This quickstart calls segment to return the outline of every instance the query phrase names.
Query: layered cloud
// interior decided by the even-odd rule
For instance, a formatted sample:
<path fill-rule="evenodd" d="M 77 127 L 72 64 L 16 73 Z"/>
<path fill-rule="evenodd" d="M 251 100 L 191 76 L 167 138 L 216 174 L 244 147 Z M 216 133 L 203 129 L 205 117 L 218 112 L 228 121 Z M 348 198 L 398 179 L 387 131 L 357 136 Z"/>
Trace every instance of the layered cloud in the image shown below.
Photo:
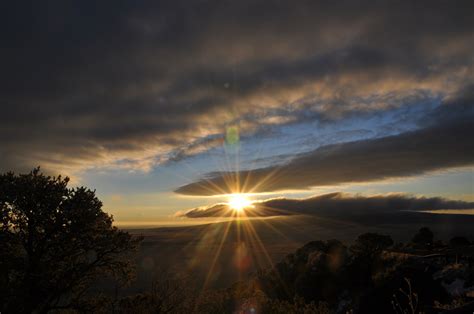
<path fill-rule="evenodd" d="M 48 168 L 75 171 L 92 167 L 108 167 L 147 171 L 160 164 L 202 153 L 221 144 L 222 135 L 228 125 L 239 125 L 243 135 L 257 134 L 271 127 L 311 120 L 329 122 L 345 117 L 375 111 L 379 112 L 411 102 L 453 97 L 473 81 L 474 24 L 471 1 L 459 1 L 453 4 L 442 1 L 407 3 L 389 2 L 336 3 L 313 1 L 292 2 L 288 1 L 212 1 L 134 2 L 118 4 L 112 1 L 69 3 L 51 1 L 47 3 L 6 3 L 1 10 L 0 95 L 0 170 L 29 168 L 40 164 Z M 427 167 L 415 170 L 411 167 L 401 169 L 402 174 L 422 171 L 465 164 L 458 156 L 447 162 L 444 152 L 438 161 L 428 156 Z M 303 175 L 301 186 L 295 183 L 297 177 L 291 178 L 286 187 L 277 184 L 269 189 L 291 188 L 339 181 L 335 179 L 319 179 L 315 182 Z M 357 148 L 350 146 L 327 148 L 317 153 L 342 158 L 336 151 L 345 149 L 357 154 Z M 434 141 L 434 135 L 421 130 L 406 137 Z M 380 173 L 370 178 L 354 173 L 356 181 L 395 175 L 400 169 L 387 173 Z M 384 149 L 382 143 L 367 141 L 367 149 Z M 395 147 L 409 138 L 388 138 Z M 463 149 L 467 147 L 447 143 L 441 149 Z M 298 156 L 300 163 L 309 162 L 313 157 Z M 271 170 L 256 170 L 257 176 L 266 176 Z M 442 129 L 453 137 L 461 130 Z M 291 163 L 286 169 L 300 171 L 300 166 Z M 179 190 L 190 193 L 191 187 Z M 399 147 L 409 153 L 409 147 Z"/>
<path fill-rule="evenodd" d="M 245 216 L 250 217 L 261 217 L 295 215 L 302 214 L 308 215 L 335 216 L 349 218 L 353 215 L 363 215 L 367 214 L 371 215 L 396 213 L 402 211 L 431 211 L 451 209 L 459 210 L 474 209 L 474 202 L 454 201 L 441 198 L 434 198 L 416 197 L 408 195 L 398 194 L 385 195 L 365 196 L 352 195 L 339 193 L 331 193 L 304 199 L 295 199 L 279 198 L 256 202 L 250 207 L 245 210 Z M 208 207 L 194 208 L 180 215 L 189 218 L 220 217 L 234 217 L 236 213 L 225 204 L 217 204 Z"/>
<path fill-rule="evenodd" d="M 461 98 L 448 102 L 425 116 L 422 123 L 426 127 L 391 136 L 324 146 L 296 156 L 287 163 L 244 171 L 232 172 L 211 173 L 202 180 L 188 184 L 177 189 L 177 193 L 193 195 L 213 195 L 217 194 L 270 192 L 281 190 L 307 189 L 311 187 L 336 185 L 343 183 L 366 182 L 421 174 L 444 169 L 474 165 L 474 123 L 474 111 L 472 90 Z"/>

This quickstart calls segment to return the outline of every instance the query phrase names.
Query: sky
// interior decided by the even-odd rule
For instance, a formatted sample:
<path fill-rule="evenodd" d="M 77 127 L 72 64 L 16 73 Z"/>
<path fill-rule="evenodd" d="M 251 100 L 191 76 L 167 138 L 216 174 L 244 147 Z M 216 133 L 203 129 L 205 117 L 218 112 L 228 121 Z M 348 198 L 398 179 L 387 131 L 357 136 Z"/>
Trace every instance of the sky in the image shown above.
<path fill-rule="evenodd" d="M 303 199 L 334 192 L 356 198 L 401 195 L 408 201 L 414 197 L 437 198 L 436 205 L 441 198 L 463 201 L 467 204 L 474 201 L 474 27 L 473 1 L 228 1 L 4 1 L 0 6 L 0 171 L 26 172 L 39 165 L 45 173 L 68 175 L 73 185 L 83 185 L 95 190 L 118 224 L 165 224 L 186 223 L 192 219 L 181 213 L 226 201 L 228 193 L 251 193 L 251 199 L 291 198 Z"/>

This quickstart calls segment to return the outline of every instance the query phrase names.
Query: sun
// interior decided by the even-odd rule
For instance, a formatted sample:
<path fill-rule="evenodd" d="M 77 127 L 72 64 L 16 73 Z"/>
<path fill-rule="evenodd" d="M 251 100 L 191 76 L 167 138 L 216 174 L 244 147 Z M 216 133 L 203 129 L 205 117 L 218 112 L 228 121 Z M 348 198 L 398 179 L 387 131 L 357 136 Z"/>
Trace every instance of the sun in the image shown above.
<path fill-rule="evenodd" d="M 232 194 L 229 199 L 227 205 L 232 209 L 237 212 L 242 212 L 246 207 L 250 207 L 252 206 L 252 202 L 245 195 L 241 194 Z"/>

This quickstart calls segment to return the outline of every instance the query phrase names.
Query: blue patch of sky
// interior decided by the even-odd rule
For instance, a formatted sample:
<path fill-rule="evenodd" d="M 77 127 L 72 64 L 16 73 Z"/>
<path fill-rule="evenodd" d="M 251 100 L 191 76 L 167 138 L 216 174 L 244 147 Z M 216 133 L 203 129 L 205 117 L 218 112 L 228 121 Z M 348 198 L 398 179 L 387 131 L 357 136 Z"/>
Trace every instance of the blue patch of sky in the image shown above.
<path fill-rule="evenodd" d="M 84 182 L 106 194 L 111 193 L 120 193 L 131 194 L 139 192 L 146 193 L 169 192 L 184 184 L 190 183 L 208 173 L 216 171 L 230 171 L 259 168 L 288 161 L 296 155 L 310 151 L 326 145 L 394 135 L 417 129 L 420 122 L 427 113 L 440 105 L 441 101 L 440 97 L 428 97 L 424 100 L 416 99 L 417 103 L 408 102 L 401 106 L 386 110 L 359 112 L 334 120 L 307 118 L 311 113 L 298 122 L 280 126 L 272 126 L 270 131 L 250 135 L 242 134 L 238 146 L 228 149 L 222 146 L 213 148 L 206 152 L 174 162 L 170 162 L 156 167 L 150 173 L 132 172 L 126 170 L 86 171 L 82 176 Z M 298 112 L 299 116 L 305 116 L 304 112 Z"/>
<path fill-rule="evenodd" d="M 350 115 L 344 118 L 331 121 L 312 120 L 280 126 L 275 132 L 269 132 L 269 137 L 250 136 L 242 138 L 240 154 L 240 168 L 262 167 L 286 161 L 298 154 L 305 153 L 326 145 L 390 136 L 417 129 L 420 121 L 427 113 L 441 104 L 441 98 L 430 98 L 416 103 L 408 103 L 400 107 L 383 111 L 366 112 Z"/>

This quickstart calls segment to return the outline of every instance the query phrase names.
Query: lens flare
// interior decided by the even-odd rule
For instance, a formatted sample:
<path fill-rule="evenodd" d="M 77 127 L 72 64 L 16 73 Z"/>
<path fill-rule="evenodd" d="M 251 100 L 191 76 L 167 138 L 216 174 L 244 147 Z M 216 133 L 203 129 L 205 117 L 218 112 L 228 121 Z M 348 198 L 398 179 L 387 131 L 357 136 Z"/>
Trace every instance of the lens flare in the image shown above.
<path fill-rule="evenodd" d="M 230 208 L 237 212 L 242 212 L 245 208 L 250 207 L 252 206 L 252 202 L 244 195 L 240 194 L 235 194 L 231 195 L 227 203 Z"/>
<path fill-rule="evenodd" d="M 231 126 L 226 129 L 225 139 L 227 145 L 237 145 L 239 142 L 240 137 L 239 134 L 239 128 L 236 126 Z"/>

